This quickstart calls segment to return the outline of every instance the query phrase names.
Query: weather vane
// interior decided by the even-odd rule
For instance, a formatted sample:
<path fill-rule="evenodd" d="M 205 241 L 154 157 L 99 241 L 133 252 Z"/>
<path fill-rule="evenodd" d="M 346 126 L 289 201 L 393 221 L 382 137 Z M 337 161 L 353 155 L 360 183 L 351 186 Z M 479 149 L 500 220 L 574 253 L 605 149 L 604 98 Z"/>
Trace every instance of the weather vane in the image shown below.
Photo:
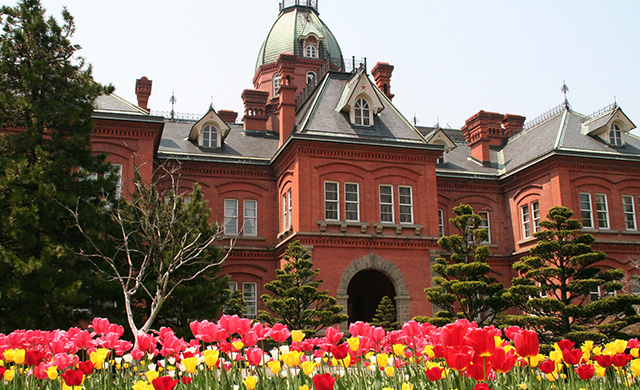
<path fill-rule="evenodd" d="M 561 88 L 561 91 L 564 95 L 564 103 L 567 108 L 569 108 L 569 103 L 567 97 L 567 92 L 569 92 L 569 89 L 566 83 L 565 79 L 563 79 L 563 84 Z"/>
<path fill-rule="evenodd" d="M 177 101 L 174 90 L 172 90 L 172 95 L 170 99 L 169 100 L 172 106 L 171 112 L 170 115 L 171 119 L 173 120 L 175 116 L 174 106 Z"/>

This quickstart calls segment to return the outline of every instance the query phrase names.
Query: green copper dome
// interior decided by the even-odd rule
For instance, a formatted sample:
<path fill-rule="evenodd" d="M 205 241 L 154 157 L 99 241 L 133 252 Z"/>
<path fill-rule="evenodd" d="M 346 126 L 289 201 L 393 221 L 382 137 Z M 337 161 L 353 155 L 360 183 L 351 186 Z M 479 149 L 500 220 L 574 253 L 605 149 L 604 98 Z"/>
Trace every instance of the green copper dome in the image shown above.
<path fill-rule="evenodd" d="M 304 57 L 303 43 L 300 38 L 315 34 L 322 44 L 319 48 L 318 58 L 325 59 L 330 57 L 331 62 L 342 68 L 342 53 L 337 41 L 332 33 L 319 17 L 317 11 L 317 5 L 299 5 L 291 1 L 295 5 L 282 7 L 286 2 L 281 4 L 281 12 L 266 38 L 260 50 L 256 65 L 256 71 L 262 65 L 276 62 L 279 55 L 285 52 Z M 307 4 L 304 0 L 299 2 Z"/>

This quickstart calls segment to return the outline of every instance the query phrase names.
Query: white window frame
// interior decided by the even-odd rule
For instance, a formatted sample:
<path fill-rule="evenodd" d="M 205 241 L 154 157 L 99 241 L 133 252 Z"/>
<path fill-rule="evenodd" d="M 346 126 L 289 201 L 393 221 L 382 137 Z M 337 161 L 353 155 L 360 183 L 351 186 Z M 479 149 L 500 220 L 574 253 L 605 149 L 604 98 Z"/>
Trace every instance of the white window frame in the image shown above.
<path fill-rule="evenodd" d="M 597 289 L 589 292 L 589 298 L 591 302 L 593 302 L 602 298 L 602 293 L 601 286 L 597 286 Z"/>
<path fill-rule="evenodd" d="M 624 216 L 625 224 L 625 229 L 634 231 L 637 230 L 634 196 L 628 195 L 622 195 L 622 207 Z"/>
<path fill-rule="evenodd" d="M 216 127 L 210 124 L 203 127 L 202 129 L 201 146 L 207 148 L 218 148 L 218 131 Z"/>
<path fill-rule="evenodd" d="M 232 294 L 236 291 L 238 290 L 238 283 L 234 281 L 229 281 L 228 283 L 228 287 Z"/>
<path fill-rule="evenodd" d="M 393 185 L 389 185 L 381 184 L 379 187 L 380 220 L 381 223 L 394 223 L 395 220 L 394 215 Z M 383 188 L 385 189 L 385 193 L 383 195 Z M 388 194 L 386 192 L 388 188 Z M 383 200 L 383 196 L 386 198 Z"/>
<path fill-rule="evenodd" d="M 114 175 L 118 178 L 116 180 L 115 195 L 115 199 L 120 199 L 122 194 L 123 172 L 123 165 L 121 164 L 111 164 L 112 168 L 108 175 L 110 175 L 108 176 Z M 97 174 L 96 177 L 97 179 Z"/>
<path fill-rule="evenodd" d="M 308 71 L 306 75 L 306 83 L 307 85 L 311 83 L 312 81 L 317 79 L 317 75 L 315 72 L 311 71 Z"/>
<path fill-rule="evenodd" d="M 286 195 L 287 193 L 287 206 L 288 210 L 287 217 L 287 229 L 291 227 L 292 225 L 292 193 L 291 189 L 288 189 Z"/>
<path fill-rule="evenodd" d="M 287 230 L 287 207 L 286 196 L 286 192 L 282 194 L 282 229 L 283 231 Z"/>
<path fill-rule="evenodd" d="M 611 145 L 618 146 L 622 146 L 623 142 L 622 141 L 622 132 L 620 128 L 617 124 L 616 125 L 615 123 L 611 125 L 611 128 L 609 132 L 609 140 Z"/>
<path fill-rule="evenodd" d="M 539 293 L 539 297 L 542 298 L 549 298 L 548 291 L 543 292 L 541 290 Z M 536 286 L 539 288 L 543 287 L 541 286 L 543 285 L 539 282 L 536 282 Z"/>
<path fill-rule="evenodd" d="M 487 239 L 482 243 L 489 243 L 491 242 L 491 238 L 490 221 L 489 212 L 485 211 L 481 211 L 477 213 L 481 217 L 481 222 L 478 228 L 483 229 L 485 229 L 487 233 Z"/>
<path fill-rule="evenodd" d="M 369 103 L 364 97 L 360 97 L 355 100 L 354 106 L 354 121 L 355 125 L 360 126 L 367 126 L 367 127 L 372 125 L 371 108 Z"/>
<path fill-rule="evenodd" d="M 539 224 L 541 219 L 541 217 L 539 203 L 537 200 L 531 203 L 531 211 L 533 233 L 538 232 L 542 229 L 541 228 Z"/>
<path fill-rule="evenodd" d="M 324 216 L 325 220 L 336 221 L 340 220 L 339 205 L 340 205 L 339 188 L 339 183 L 332 181 L 324 181 Z"/>
<path fill-rule="evenodd" d="M 308 58 L 318 58 L 318 48 L 314 45 L 313 45 L 310 44 L 305 47 L 305 57 Z"/>
<path fill-rule="evenodd" d="M 584 228 L 594 228 L 593 209 L 592 210 L 591 193 L 579 193 L 579 198 L 582 224 Z"/>
<path fill-rule="evenodd" d="M 359 184 L 348 182 L 344 184 L 344 191 L 345 213 L 345 221 L 356 222 L 360 221 L 360 209 Z"/>
<path fill-rule="evenodd" d="M 238 211 L 239 203 L 237 199 L 224 199 L 224 235 L 238 235 Z"/>
<path fill-rule="evenodd" d="M 399 224 L 413 224 L 414 219 L 413 216 L 412 186 L 398 186 L 398 192 L 399 214 Z M 404 191 L 408 191 L 408 193 L 401 193 Z"/>
<path fill-rule="evenodd" d="M 243 298 L 246 304 L 244 317 L 251 319 L 257 319 L 257 283 L 253 282 L 243 282 Z"/>
<path fill-rule="evenodd" d="M 444 214 L 442 209 L 438 209 L 438 221 L 439 237 L 444 237 Z"/>
<path fill-rule="evenodd" d="M 529 204 L 525 204 L 520 207 L 521 223 L 523 238 L 530 238 L 532 235 L 531 223 L 530 206 Z"/>
<path fill-rule="evenodd" d="M 278 96 L 279 94 L 279 92 L 278 92 L 281 85 L 281 77 L 280 73 L 275 73 L 273 76 L 272 82 L 273 86 L 273 96 Z"/>
<path fill-rule="evenodd" d="M 594 198 L 595 198 L 598 227 L 598 228 L 603 229 L 609 229 L 610 225 L 608 207 L 607 198 L 606 194 L 596 193 Z"/>
<path fill-rule="evenodd" d="M 257 200 L 243 200 L 243 235 L 248 236 L 257 236 Z"/>

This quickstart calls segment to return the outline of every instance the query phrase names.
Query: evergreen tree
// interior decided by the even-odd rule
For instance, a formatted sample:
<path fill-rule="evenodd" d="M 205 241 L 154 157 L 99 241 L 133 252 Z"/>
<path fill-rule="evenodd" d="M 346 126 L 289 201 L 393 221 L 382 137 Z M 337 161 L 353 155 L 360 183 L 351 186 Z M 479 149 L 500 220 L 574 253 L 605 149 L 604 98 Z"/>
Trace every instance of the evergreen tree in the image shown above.
<path fill-rule="evenodd" d="M 90 69 L 75 54 L 80 47 L 69 42 L 74 30 L 73 19 L 66 9 L 62 11 L 63 24 L 59 24 L 53 17 L 47 18 L 39 0 L 22 0 L 14 7 L 0 7 L 0 19 L 3 29 L 0 39 L 0 127 L 4 128 L 0 141 L 0 267 L 0 332 L 20 328 L 48 329 L 68 326 L 74 323 L 74 310 L 83 299 L 80 289 L 82 271 L 75 256 L 68 248 L 82 242 L 65 207 L 75 205 L 78 198 L 83 200 L 79 206 L 88 220 L 93 220 L 94 203 L 101 189 L 109 186 L 103 175 L 110 169 L 102 160 L 91 153 L 90 142 L 93 126 L 91 118 L 95 98 L 109 90 L 94 81 Z M 91 174 L 99 174 L 99 180 L 84 180 Z"/>
<path fill-rule="evenodd" d="M 502 297 L 505 290 L 503 285 L 487 275 L 491 268 L 487 263 L 490 252 L 486 245 L 480 245 L 488 238 L 486 229 L 480 229 L 481 217 L 473 213 L 473 208 L 465 203 L 452 208 L 456 216 L 448 221 L 458 230 L 459 234 L 442 237 L 438 241 L 439 246 L 450 254 L 449 258 L 441 257 L 436 259 L 436 264 L 432 268 L 432 272 L 439 275 L 433 278 L 436 285 L 425 289 L 427 300 L 442 309 L 434 318 L 421 318 L 420 321 L 426 320 L 435 325 L 443 325 L 459 318 L 465 318 L 482 326 L 491 324 L 495 320 L 496 316 L 507 308 L 507 303 Z"/>
<path fill-rule="evenodd" d="M 381 300 L 376 310 L 376 313 L 373 318 L 370 324 L 374 326 L 379 326 L 383 328 L 387 331 L 397 330 L 399 326 L 399 322 L 397 321 L 395 305 L 389 296 L 384 296 Z"/>
<path fill-rule="evenodd" d="M 513 265 L 514 269 L 519 271 L 520 277 L 514 278 L 507 294 L 524 315 L 508 316 L 511 323 L 534 328 L 546 342 L 550 342 L 564 338 L 569 338 L 579 342 L 586 339 L 599 340 L 609 337 L 621 337 L 620 330 L 630 324 L 639 322 L 640 318 L 634 306 L 640 303 L 640 297 L 633 295 L 615 293 L 623 288 L 621 281 L 625 275 L 621 269 L 609 269 L 604 271 L 595 264 L 606 259 L 606 253 L 593 251 L 591 245 L 595 239 L 592 234 L 580 234 L 582 224 L 573 217 L 573 211 L 564 207 L 555 207 L 548 210 L 547 219 L 540 222 L 542 230 L 533 234 L 538 240 L 537 245 L 532 248 L 529 256 L 524 257 Z M 601 291 L 604 297 L 591 293 Z"/>
<path fill-rule="evenodd" d="M 274 295 L 263 294 L 261 298 L 270 312 L 261 310 L 259 314 L 260 319 L 272 325 L 276 323 L 283 323 L 291 330 L 302 330 L 309 335 L 327 326 L 348 320 L 348 315 L 340 314 L 344 307 L 337 304 L 336 298 L 329 296 L 327 291 L 318 291 L 322 281 L 314 278 L 320 272 L 313 268 L 311 257 L 298 240 L 288 246 L 283 257 L 286 263 L 282 269 L 276 271 L 276 280 L 267 283 L 263 286 Z"/>

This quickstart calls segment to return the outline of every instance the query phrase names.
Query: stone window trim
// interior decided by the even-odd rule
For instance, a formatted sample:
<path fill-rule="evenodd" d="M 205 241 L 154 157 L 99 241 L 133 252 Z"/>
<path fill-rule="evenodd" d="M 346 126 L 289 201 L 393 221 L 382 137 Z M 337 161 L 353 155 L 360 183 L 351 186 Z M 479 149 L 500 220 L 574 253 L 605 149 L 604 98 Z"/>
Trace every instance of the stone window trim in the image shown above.
<path fill-rule="evenodd" d="M 366 233 L 368 229 L 370 224 L 368 222 L 350 221 L 345 221 L 323 220 L 318 220 L 317 223 L 320 229 L 323 233 L 327 231 L 327 227 L 332 226 L 340 226 L 340 233 L 346 233 L 349 227 L 359 228 L 361 233 L 364 234 Z"/>
<path fill-rule="evenodd" d="M 404 230 L 414 230 L 416 236 L 422 235 L 423 225 L 419 224 L 408 224 L 404 223 L 400 224 L 390 223 L 374 223 L 373 226 L 377 235 L 382 235 L 385 229 L 393 229 L 396 235 L 401 235 Z"/>

